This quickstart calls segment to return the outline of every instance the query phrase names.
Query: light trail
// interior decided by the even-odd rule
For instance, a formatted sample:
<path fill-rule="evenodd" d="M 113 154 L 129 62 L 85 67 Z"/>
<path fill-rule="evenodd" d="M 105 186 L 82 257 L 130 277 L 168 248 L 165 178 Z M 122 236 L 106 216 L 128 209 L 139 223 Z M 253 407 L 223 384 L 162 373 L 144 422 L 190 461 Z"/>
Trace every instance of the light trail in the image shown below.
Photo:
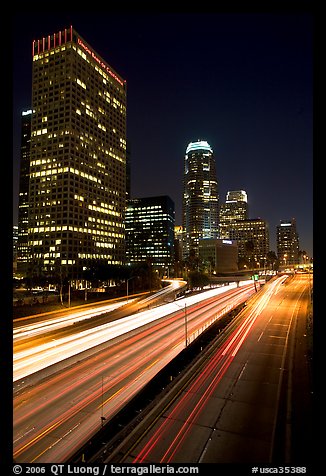
<path fill-rule="evenodd" d="M 166 304 L 150 310 L 144 311 L 83 331 L 42 344 L 33 347 L 25 350 L 14 352 L 13 361 L 13 381 L 15 382 L 29 375 L 89 349 L 146 325 L 152 322 L 175 312 L 175 302 L 188 307 L 200 302 L 227 292 L 236 287 L 236 282 L 227 286 L 225 286 L 192 296 L 180 299 L 174 302 Z M 241 286 L 249 283 L 245 282 Z"/>
<path fill-rule="evenodd" d="M 25 338 L 29 338 L 43 333 L 48 332 L 68 326 L 87 319 L 111 312 L 127 304 L 134 302 L 135 298 L 129 298 L 119 302 L 91 308 L 92 309 L 83 309 L 76 312 L 71 312 L 66 316 L 62 316 L 55 318 L 49 318 L 36 323 L 15 327 L 13 334 L 14 342 Z M 152 295 L 142 300 L 142 302 L 148 302 L 170 292 L 186 285 L 186 282 L 181 280 L 164 280 L 170 284 Z"/>
<path fill-rule="evenodd" d="M 149 455 L 157 447 L 163 446 L 162 442 L 167 436 L 176 421 L 183 421 L 180 415 L 187 408 L 192 409 L 166 451 L 160 459 L 159 463 L 167 463 L 172 462 L 174 456 L 184 441 L 193 424 L 200 414 L 204 409 L 206 404 L 232 362 L 236 354 L 248 335 L 261 311 L 266 307 L 272 295 L 278 292 L 279 287 L 284 281 L 285 277 L 279 277 L 253 307 L 251 311 L 241 325 L 235 329 L 224 343 L 218 348 L 213 356 L 209 360 L 205 367 L 191 384 L 189 388 L 179 400 L 177 404 L 169 414 L 165 416 L 163 423 L 159 425 L 154 433 L 132 462 L 137 463 L 148 462 Z M 207 387 L 196 404 L 191 405 L 190 400 L 195 398 L 197 389 Z"/>
<path fill-rule="evenodd" d="M 104 355 L 106 360 L 111 359 L 119 359 L 119 361 L 127 360 L 126 369 L 132 370 L 133 366 L 129 364 L 131 359 L 136 359 L 139 349 L 138 345 L 143 345 L 145 337 L 149 338 L 160 330 L 165 332 L 161 334 L 160 339 L 171 332 L 169 327 L 173 324 L 178 324 L 178 328 L 175 327 L 175 330 L 183 328 L 183 311 L 179 310 L 176 314 L 172 314 L 166 319 L 156 324 L 154 328 L 152 327 L 145 329 L 140 333 L 120 342 L 117 346 L 107 348 Z M 245 300 L 252 292 L 251 287 L 248 290 L 243 292 L 239 289 L 238 295 L 233 297 L 231 305 L 229 296 L 224 296 L 220 300 L 217 307 L 215 297 L 205 303 L 205 312 L 202 311 L 202 307 L 199 302 L 196 308 L 192 308 L 192 313 L 189 317 L 189 323 L 193 324 L 194 338 L 198 329 L 202 329 L 207 320 L 206 314 L 211 309 L 216 308 L 217 311 L 213 320 L 222 316 L 241 301 Z M 165 344 L 160 341 L 160 345 L 153 347 L 155 340 L 151 338 L 146 355 L 147 359 L 155 350 L 155 355 L 163 350 Z M 180 351 L 184 346 L 184 339 L 180 337 L 173 346 L 175 348 L 180 347 Z M 90 374 L 88 371 L 87 376 L 78 379 L 78 385 L 82 385 Z M 91 372 L 91 376 L 99 375 L 103 370 L 100 368 Z M 125 368 L 121 364 L 118 375 L 125 373 Z M 64 389 L 65 393 L 70 390 L 72 384 L 67 384 Z M 40 383 L 39 388 L 40 393 L 44 391 L 45 385 Z M 115 383 L 113 379 L 115 375 L 111 375 L 111 383 Z M 54 400 L 47 400 L 44 406 Z M 58 394 L 56 391 L 54 398 L 57 398 Z M 21 423 L 21 420 L 16 420 L 16 423 Z M 30 416 L 25 412 L 24 417 Z M 59 381 L 60 377 L 55 379 Z"/>
<path fill-rule="evenodd" d="M 24 455 L 29 454 L 29 462 L 41 460 L 45 462 L 63 461 L 92 435 L 99 427 L 99 409 L 101 409 L 105 418 L 109 419 L 118 411 L 154 376 L 184 348 L 184 311 L 181 307 L 176 311 L 180 301 L 175 301 L 170 306 L 173 312 L 161 320 L 154 320 L 149 326 L 140 328 L 136 334 L 128 337 L 109 346 L 99 354 L 80 362 L 77 367 L 69 368 L 52 377 L 50 381 L 43 381 L 29 392 L 27 400 L 24 391 L 15 401 L 14 419 L 15 441 L 15 458 L 24 460 Z M 242 294 L 242 300 L 246 300 L 247 296 L 255 292 L 252 281 L 249 286 L 236 289 L 232 286 L 227 293 L 218 292 L 219 299 L 210 291 L 210 298 L 203 302 L 186 299 L 194 304 L 188 311 L 189 333 L 203 327 L 205 320 L 210 321 L 212 314 L 217 315 L 226 311 L 228 304 L 236 304 Z M 37 427 L 30 432 L 31 422 L 37 421 Z M 100 382 L 103 375 L 107 375 L 101 388 Z M 69 428 L 75 429 L 69 433 Z"/>
<path fill-rule="evenodd" d="M 111 312 L 127 304 L 127 301 L 123 301 L 118 303 L 97 307 L 96 310 L 92 309 L 75 312 L 66 316 L 44 320 L 38 323 L 29 324 L 13 329 L 13 335 L 14 343 L 21 339 L 28 338 L 58 329 L 60 328 L 69 326 L 81 321 L 104 314 Z M 129 299 L 129 304 L 135 300 L 133 299 Z"/>

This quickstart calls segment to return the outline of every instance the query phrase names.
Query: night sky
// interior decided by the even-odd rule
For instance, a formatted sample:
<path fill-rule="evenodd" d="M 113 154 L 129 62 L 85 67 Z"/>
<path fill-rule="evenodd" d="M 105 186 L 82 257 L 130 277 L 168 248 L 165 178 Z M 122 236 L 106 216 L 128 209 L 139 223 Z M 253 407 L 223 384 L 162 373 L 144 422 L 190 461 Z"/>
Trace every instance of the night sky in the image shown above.
<path fill-rule="evenodd" d="M 13 68 L 13 222 L 17 225 L 21 118 L 21 112 L 31 106 L 32 41 L 72 25 L 97 53 L 127 81 L 127 133 L 131 154 L 131 198 L 161 195 L 169 195 L 175 203 L 177 224 L 181 224 L 183 161 L 188 142 L 205 139 L 213 147 L 216 162 L 220 201 L 225 202 L 226 191 L 243 189 L 248 193 L 249 217 L 265 219 L 269 223 L 271 249 L 276 252 L 276 227 L 280 220 L 296 219 L 301 249 L 312 255 L 313 249 L 313 16 L 310 12 L 221 13 L 118 13 L 105 11 L 64 14 L 19 12 L 12 16 Z"/>

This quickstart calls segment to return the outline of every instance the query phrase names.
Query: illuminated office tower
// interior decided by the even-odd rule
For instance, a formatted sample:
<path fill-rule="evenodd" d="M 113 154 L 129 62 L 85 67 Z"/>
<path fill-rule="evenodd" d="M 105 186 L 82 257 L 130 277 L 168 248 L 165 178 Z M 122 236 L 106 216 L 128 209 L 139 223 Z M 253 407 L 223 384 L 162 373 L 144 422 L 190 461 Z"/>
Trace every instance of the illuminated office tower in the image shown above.
<path fill-rule="evenodd" d="M 19 187 L 18 218 L 18 230 L 17 253 L 17 273 L 22 276 L 26 276 L 28 259 L 29 255 L 28 250 L 28 221 L 29 199 L 29 184 L 30 180 L 29 176 L 30 160 L 31 125 L 32 114 L 32 110 L 30 109 L 22 112 L 21 119 L 21 131 L 20 164 Z"/>
<path fill-rule="evenodd" d="M 296 226 L 296 220 L 294 219 L 286 221 L 285 220 L 281 220 L 279 225 L 277 225 L 277 253 L 279 261 L 281 265 L 297 264 L 299 259 L 299 238 Z"/>
<path fill-rule="evenodd" d="M 226 197 L 226 202 L 220 205 L 219 220 L 219 224 L 220 238 L 225 239 L 230 239 L 230 231 L 235 221 L 248 219 L 248 212 L 247 193 L 242 190 L 238 191 L 228 191 Z"/>
<path fill-rule="evenodd" d="M 234 202 L 232 201 L 239 202 L 243 202 L 247 203 L 247 194 L 245 191 L 241 190 L 238 190 L 234 191 L 228 191 L 226 197 L 226 202 Z"/>
<path fill-rule="evenodd" d="M 198 255 L 198 247 L 200 239 L 206 239 L 218 238 L 218 185 L 216 171 L 215 161 L 212 148 L 206 141 L 189 142 L 184 159 L 183 196 L 183 227 L 184 231 L 183 252 L 183 258 L 187 258 L 192 251 Z"/>
<path fill-rule="evenodd" d="M 16 258 L 17 252 L 18 234 L 18 227 L 17 225 L 13 225 L 13 258 Z"/>
<path fill-rule="evenodd" d="M 30 261 L 43 265 L 45 270 L 58 272 L 73 280 L 80 279 L 83 270 L 95 260 L 110 264 L 120 264 L 124 262 L 126 182 L 126 81 L 71 27 L 33 42 L 32 114 L 28 233 Z"/>
<path fill-rule="evenodd" d="M 238 255 L 240 259 L 248 261 L 249 266 L 254 268 L 259 267 L 263 267 L 267 259 L 267 255 L 269 251 L 270 240 L 269 239 L 269 228 L 268 224 L 265 220 L 258 218 L 255 219 L 239 220 L 235 222 L 230 230 L 230 239 L 236 241 L 238 245 Z"/>
<path fill-rule="evenodd" d="M 174 250 L 175 205 L 169 196 L 156 196 L 158 197 L 135 198 L 128 201 L 126 212 L 126 251 L 127 263 L 140 263 L 150 261 L 154 268 L 166 274 L 169 267 L 173 264 Z"/>
<path fill-rule="evenodd" d="M 17 252 L 18 234 L 18 227 L 17 225 L 13 225 L 13 276 L 14 274 L 14 277 L 17 272 Z"/>

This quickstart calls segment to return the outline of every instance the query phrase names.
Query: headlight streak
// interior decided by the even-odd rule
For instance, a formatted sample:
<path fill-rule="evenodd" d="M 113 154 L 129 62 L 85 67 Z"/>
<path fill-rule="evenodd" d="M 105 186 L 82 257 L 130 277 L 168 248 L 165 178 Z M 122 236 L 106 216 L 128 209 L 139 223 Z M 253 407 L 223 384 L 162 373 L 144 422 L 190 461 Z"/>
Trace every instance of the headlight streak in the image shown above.
<path fill-rule="evenodd" d="M 111 312 L 116 309 L 130 303 L 134 302 L 135 298 L 129 298 L 128 300 L 124 300 L 117 303 L 109 304 L 86 310 L 82 310 L 74 313 L 71 313 L 67 316 L 61 316 L 57 318 L 52 318 L 44 320 L 38 323 L 29 324 L 17 327 L 13 330 L 14 340 L 15 341 L 26 338 L 64 327 L 68 325 L 72 325 L 85 319 L 87 319 Z M 144 303 L 161 296 L 163 294 L 167 294 L 174 290 L 186 285 L 186 281 L 174 280 L 165 280 L 171 284 L 145 299 L 143 301 Z"/>
<path fill-rule="evenodd" d="M 245 295 L 240 290 L 239 295 L 235 295 L 232 300 L 227 300 L 228 304 L 220 309 L 218 309 L 215 315 L 213 314 L 208 320 L 205 314 L 201 320 L 196 319 L 194 327 L 191 323 L 194 319 L 190 320 L 190 321 L 190 326 L 188 322 L 188 328 L 189 338 L 188 336 L 189 344 L 194 339 L 214 322 L 215 322 L 220 318 L 229 312 L 243 302 L 247 298 L 252 295 L 254 291 L 253 289 L 249 289 Z"/>
<path fill-rule="evenodd" d="M 133 349 L 136 356 L 138 352 L 137 344 L 144 340 L 145 337 L 149 337 L 161 329 L 166 328 L 165 334 L 169 335 L 170 330 L 169 329 L 172 323 L 178 324 L 178 329 L 184 326 L 182 318 L 184 312 L 180 310 L 167 319 L 156 324 L 154 328 L 152 327 L 145 329 L 140 333 L 125 340 L 119 343 L 119 348 L 118 355 L 116 347 L 109 348 L 105 350 L 106 359 L 108 360 L 118 356 L 120 361 L 126 357 L 128 361 L 126 366 L 129 370 L 133 370 L 129 362 L 132 358 L 131 353 Z M 217 304 L 215 299 L 211 298 L 211 300 L 205 302 L 205 313 L 209 309 L 207 306 L 213 307 Z M 89 377 L 89 372 L 88 375 L 78 379 L 78 384 L 79 386 L 83 385 L 85 379 Z M 76 384 L 65 384 L 65 392 L 68 392 Z M 201 312 L 202 305 L 199 303 L 196 307 L 192 309 L 192 314 L 197 310 Z M 98 369 L 97 371 L 93 371 L 92 376 L 100 375 L 102 373 L 102 369 Z M 226 297 L 220 298 L 219 304 L 223 306 L 224 301 L 228 299 L 227 295 Z M 174 345 L 179 347 L 181 342 L 182 344 L 184 339 L 181 339 Z M 38 387 L 41 392 L 46 385 L 42 384 Z M 124 372 L 124 368 L 122 366 L 119 371 L 119 376 Z M 111 384 L 114 384 L 113 376 L 111 374 Z M 218 314 L 223 313 L 224 306 Z M 147 357 L 150 355 L 150 350 L 146 353 Z M 60 380 L 60 375 L 54 379 L 56 380 Z M 16 424 L 21 422 L 21 420 L 16 420 Z M 25 413 L 25 417 L 29 417 L 29 414 Z M 160 348 L 165 348 L 161 344 Z M 59 395 L 56 393 L 55 398 Z M 190 321 L 194 319 L 190 317 Z M 153 351 L 157 351 L 155 347 Z M 85 362 L 82 366 L 86 366 Z M 43 404 L 46 405 L 48 402 Z"/>
<path fill-rule="evenodd" d="M 259 300 L 240 327 L 235 329 L 226 341 L 217 350 L 212 358 L 210 358 L 205 368 L 193 382 L 183 396 L 165 419 L 131 463 L 142 463 L 148 461 L 148 457 L 151 452 L 160 442 L 168 432 L 173 423 L 179 419 L 179 415 L 183 408 L 186 408 L 187 403 L 195 394 L 197 389 L 204 386 L 208 377 L 215 373 L 215 375 L 185 421 L 170 445 L 161 458 L 159 463 L 172 463 L 173 457 L 184 440 L 190 429 L 192 424 L 199 415 L 218 384 L 233 360 L 235 356 L 248 334 L 261 311 L 266 306 L 272 295 L 278 291 L 279 285 L 284 281 L 281 277 L 280 280 L 275 281 L 265 295 Z"/>
<path fill-rule="evenodd" d="M 33 336 L 71 325 L 77 322 L 91 318 L 97 316 L 108 313 L 126 304 L 126 302 L 122 302 L 96 308 L 96 310 L 92 309 L 70 314 L 67 316 L 45 320 L 39 323 L 25 325 L 14 329 L 13 332 L 14 338 L 13 336 L 14 342 L 27 337 L 29 338 Z M 130 303 L 135 299 L 130 299 L 129 302 Z"/>
<path fill-rule="evenodd" d="M 114 378 L 107 381 L 104 387 L 104 393 L 110 392 L 114 392 L 114 388 L 124 379 L 132 375 L 132 372 L 138 371 L 139 365 L 143 369 L 146 364 L 147 368 L 146 376 L 150 370 L 152 376 L 154 376 L 160 368 L 165 365 L 176 355 L 182 350 L 184 342 L 182 338 L 178 339 L 181 344 L 178 348 L 173 341 L 173 348 L 169 354 L 164 355 L 162 360 L 162 354 L 165 345 L 166 348 L 169 344 L 171 348 L 171 338 L 169 338 L 168 329 L 164 343 L 163 336 L 161 336 L 160 346 L 157 347 L 157 350 L 149 355 L 148 351 L 142 356 L 134 358 L 125 363 L 125 368 L 121 367 L 120 370 Z M 112 415 L 122 407 L 129 398 L 136 394 L 143 385 L 147 382 L 138 377 L 136 380 L 132 379 L 130 383 L 122 385 L 121 390 L 115 390 L 116 397 L 108 396 L 106 402 L 110 400 L 110 408 L 104 408 L 104 414 L 108 416 Z M 101 390 L 97 382 L 92 388 L 87 390 L 93 394 L 86 396 L 78 403 L 71 408 L 60 414 L 60 421 L 65 422 L 74 415 L 81 414 L 91 402 L 99 401 L 101 396 Z M 182 308 L 177 311 L 174 303 L 170 303 L 173 307 L 171 314 L 168 320 L 177 324 L 177 328 L 181 330 L 181 336 L 184 325 L 184 319 L 183 321 L 184 312 Z M 92 428 L 95 432 L 98 428 L 98 422 L 97 418 L 92 418 L 93 423 L 87 424 L 89 432 L 83 437 L 87 439 Z M 142 336 L 145 331 L 149 337 L 154 332 L 151 328 L 143 330 L 139 336 L 134 336 L 135 341 Z M 18 456 L 23 452 L 23 448 L 27 448 L 33 444 L 23 442 L 21 447 L 16 450 Z M 217 302 L 215 297 L 210 297 L 212 301 L 208 306 L 218 305 L 223 306 L 219 299 Z M 41 432 L 39 438 L 34 435 L 35 441 L 38 441 L 51 425 L 39 430 Z M 129 339 L 128 338 L 129 346 L 124 342 L 125 350 L 126 354 L 129 353 L 131 348 Z M 198 300 L 198 313 L 203 313 L 208 312 L 207 309 L 203 312 L 200 308 L 201 304 Z M 166 326 L 166 320 L 156 324 L 162 328 Z M 247 288 L 235 292 L 242 292 L 244 297 L 248 292 Z M 157 362 L 150 363 L 150 359 L 154 359 L 157 358 Z M 100 369 L 97 373 L 100 376 L 104 369 Z M 80 438 L 76 444 L 80 444 L 83 438 Z M 224 292 L 229 291 L 231 289 L 224 289 Z M 209 295 L 213 296 L 214 293 L 209 292 Z M 134 365 L 130 366 L 130 361 L 134 363 Z M 219 291 L 215 294 L 221 294 L 220 289 Z M 79 379 L 78 383 L 82 381 L 84 379 Z M 221 296 L 221 298 L 226 299 L 227 297 Z M 120 399 L 115 398 L 121 395 Z M 144 370 L 139 370 L 144 374 Z M 52 425 L 55 420 L 52 420 L 51 423 Z M 87 414 L 87 420 L 89 417 L 88 412 Z M 78 432 L 80 433 L 80 424 Z M 38 459 L 37 455 L 34 460 Z M 85 426 L 85 422 L 83 422 L 84 428 Z M 161 358 L 158 361 L 157 357 Z M 62 414 L 65 417 L 62 419 Z M 46 453 L 46 450 L 41 453 Z M 192 318 L 188 320 L 191 322 Z M 67 389 L 70 388 L 68 384 Z M 249 284 L 253 287 L 252 283 Z M 181 300 L 177 302 L 179 304 Z M 55 404 L 53 400 L 53 405 Z"/>
<path fill-rule="evenodd" d="M 27 350 L 18 352 L 14 352 L 13 363 L 13 380 L 14 382 L 20 379 L 56 363 L 80 353 L 84 350 L 94 347 L 152 322 L 176 311 L 174 302 L 150 310 L 144 311 L 137 314 L 128 316 L 91 329 L 87 330 L 43 344 L 39 345 Z M 201 301 L 228 291 L 236 287 L 236 283 L 205 292 L 201 294 L 185 298 L 178 300 L 178 304 L 183 303 L 188 307 Z"/>
<path fill-rule="evenodd" d="M 92 409 L 85 409 L 85 411 L 80 412 L 78 418 L 85 418 L 86 410 L 88 414 L 87 421 L 82 421 L 80 425 L 75 425 L 76 419 L 71 421 L 71 426 L 69 427 L 73 429 L 79 433 L 71 436 L 70 437 L 70 433 L 62 431 L 60 437 L 59 429 L 52 435 L 48 437 L 46 432 L 46 439 L 49 441 L 54 438 L 58 435 L 58 439 L 47 448 L 40 453 L 32 460 L 36 462 L 41 454 L 46 456 L 47 461 L 51 461 L 55 460 L 60 461 L 64 461 L 63 457 L 67 457 L 72 454 L 73 447 L 77 450 L 79 445 L 85 442 L 83 435 L 86 435 L 86 440 L 87 442 L 87 436 L 91 435 L 94 430 L 95 433 L 98 429 L 99 423 L 97 418 L 94 419 L 95 415 L 91 415 Z M 114 404 L 117 409 L 121 408 L 126 402 L 128 399 L 126 392 L 128 391 L 129 396 L 134 395 L 138 390 L 134 387 L 130 386 L 128 390 L 126 385 L 121 390 L 116 391 L 115 400 Z M 230 348 L 228 354 L 224 356 L 224 359 L 229 358 L 232 360 L 233 358 L 231 354 L 236 349 L 238 340 L 234 342 L 234 347 Z M 104 405 L 109 404 L 111 408 L 111 401 L 113 404 L 113 399 L 109 394 L 104 401 Z M 150 362 L 147 366 L 148 371 L 153 371 L 154 376 L 156 372 L 154 368 L 156 364 L 154 361 L 152 366 Z M 183 322 L 182 316 L 184 316 L 184 312 L 180 307 L 180 311 L 178 313 L 178 319 L 180 320 L 181 324 L 179 327 L 182 328 L 182 320 Z M 171 453 L 175 454 L 175 449 L 171 448 L 171 450 L 168 449 L 169 453 L 166 457 L 168 457 L 170 461 L 172 457 Z M 48 450 L 52 449 L 55 447 L 61 447 L 57 449 L 56 448 L 55 453 L 45 455 L 50 452 Z M 58 445 L 67 434 L 69 441 L 63 442 L 63 444 Z M 193 417 L 193 420 L 190 420 L 188 426 L 190 426 L 196 419 L 196 413 Z M 96 400 L 97 408 L 101 408 L 101 405 L 98 405 L 100 397 Z M 83 433 L 81 434 L 79 429 L 82 425 L 84 428 Z M 180 344 L 181 349 L 182 347 L 182 337 L 181 335 Z M 119 403 L 116 398 L 117 396 L 119 397 L 121 396 Z M 187 435 L 181 436 L 180 434 L 180 438 L 184 439 Z M 223 375 L 226 371 L 229 366 L 226 366 Z M 85 433 L 85 428 L 88 428 L 88 432 Z M 170 360 L 166 357 L 163 358 L 168 361 Z M 200 407 L 198 404 L 198 412 L 200 411 Z M 279 288 L 279 284 L 277 287 L 275 285 L 275 289 Z M 222 379 L 222 369 L 220 369 L 221 375 Z M 105 386 L 104 393 L 107 393 Z M 97 386 L 99 386 L 99 383 L 97 379 Z M 243 332 L 246 332 L 246 329 L 243 329 Z M 227 346 L 229 342 L 227 340 L 226 344 Z M 108 382 L 108 387 L 110 386 L 110 382 Z M 119 350 L 116 354 L 120 354 Z M 46 448 L 44 447 L 45 441 L 42 448 Z M 143 361 L 143 362 L 145 366 L 145 361 Z M 105 409 L 106 413 L 107 411 L 106 407 Z M 240 339 L 243 334 L 241 334 Z M 236 352 L 239 350 L 237 348 Z M 99 376 L 101 373 L 99 371 Z M 154 355 L 151 356 L 154 358 Z M 174 346 L 176 345 L 174 342 Z M 67 424 L 66 429 L 67 431 Z"/>
<path fill-rule="evenodd" d="M 135 345 L 137 341 L 144 340 L 145 337 L 157 332 L 160 329 L 166 328 L 165 334 L 169 336 L 171 323 L 175 322 L 178 326 L 178 329 L 182 329 L 184 325 L 183 322 L 183 311 L 179 311 L 167 319 L 157 324 L 154 329 L 152 328 L 143 330 L 142 333 L 129 338 L 128 341 L 122 341 L 119 345 L 119 360 L 121 361 L 124 357 L 128 357 L 128 361 L 125 368 L 129 370 L 129 373 L 133 371 L 134 366 L 130 366 L 129 362 L 132 358 L 131 351 L 133 348 L 137 359 L 138 347 Z M 195 321 L 195 329 L 198 330 L 201 326 L 201 320 L 198 325 L 196 324 L 201 314 L 204 315 L 202 319 L 205 323 L 206 316 L 210 309 L 216 307 L 217 304 L 215 298 L 212 302 L 208 301 L 203 312 L 199 306 L 197 306 L 199 310 L 193 309 L 189 322 Z M 151 343 L 148 345 L 149 349 L 146 354 L 147 358 L 151 355 L 155 355 L 160 353 L 164 349 L 165 343 L 164 343 L 159 346 L 154 347 L 154 351 L 150 349 Z M 116 355 L 117 351 L 115 348 L 110 348 L 106 350 L 106 359 L 110 359 Z M 222 310 L 217 313 L 218 318 L 219 317 L 227 312 L 227 310 L 224 306 L 224 301 L 228 298 L 226 297 L 219 303 Z M 83 385 L 84 381 L 89 375 L 79 378 L 78 383 L 79 386 Z M 173 347 L 174 348 L 178 347 L 185 341 L 181 338 Z M 65 386 L 65 392 L 67 392 L 76 384 L 70 384 Z M 99 369 L 95 372 L 92 372 L 92 376 L 100 375 L 103 369 Z M 124 367 L 120 367 L 118 376 L 121 376 L 125 371 Z M 111 375 L 111 386 L 116 383 L 114 376 Z M 238 298 L 239 301 L 243 300 L 243 291 Z M 250 290 L 244 294 L 246 295 L 250 294 Z M 20 420 L 16 420 L 16 424 L 21 422 Z M 160 340 L 165 336 L 161 334 Z M 30 415 L 25 413 L 25 418 Z M 42 391 L 42 385 L 39 390 Z M 56 393 L 55 398 L 58 396 Z M 48 402 L 43 404 L 46 405 Z"/>
<path fill-rule="evenodd" d="M 187 282 L 186 281 L 172 280 L 164 280 L 171 283 L 170 284 L 168 287 L 163 288 L 159 291 L 153 296 L 148 296 L 148 297 L 142 300 L 143 303 L 146 302 L 153 300 L 153 297 L 156 298 L 157 298 L 165 294 L 166 294 L 170 293 L 171 289 L 177 289 L 181 287 L 184 286 L 186 286 Z"/>

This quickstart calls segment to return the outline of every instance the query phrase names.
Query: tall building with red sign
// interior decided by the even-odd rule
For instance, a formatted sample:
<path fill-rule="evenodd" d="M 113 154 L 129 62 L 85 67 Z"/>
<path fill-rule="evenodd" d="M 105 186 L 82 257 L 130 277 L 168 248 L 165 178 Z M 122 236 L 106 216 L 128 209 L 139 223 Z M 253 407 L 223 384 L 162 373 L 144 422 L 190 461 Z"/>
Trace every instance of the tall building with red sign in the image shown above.
<path fill-rule="evenodd" d="M 30 266 L 42 266 L 45 270 L 60 273 L 72 280 L 79 280 L 82 276 L 82 271 L 97 260 L 110 264 L 120 264 L 124 261 L 126 181 L 126 81 L 71 27 L 33 41 L 32 109 L 28 230 L 28 241 Z"/>

